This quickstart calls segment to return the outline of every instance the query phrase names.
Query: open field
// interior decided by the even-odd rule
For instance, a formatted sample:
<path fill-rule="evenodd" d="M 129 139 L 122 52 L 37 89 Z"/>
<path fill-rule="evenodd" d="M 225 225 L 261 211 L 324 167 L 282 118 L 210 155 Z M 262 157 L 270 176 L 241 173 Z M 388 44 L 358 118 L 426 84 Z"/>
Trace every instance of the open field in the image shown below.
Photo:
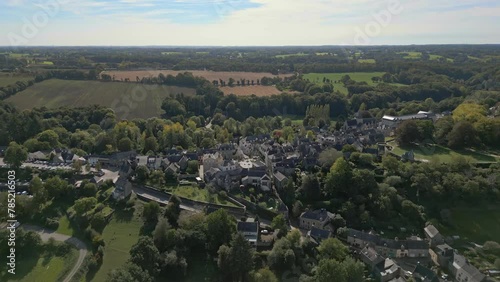
<path fill-rule="evenodd" d="M 397 54 L 404 54 L 406 55 L 402 58 L 409 59 L 418 59 L 422 57 L 422 53 L 420 52 L 416 52 L 411 51 L 407 52 L 397 52 Z"/>
<path fill-rule="evenodd" d="M 217 80 L 221 79 L 227 81 L 231 78 L 238 80 L 244 79 L 247 80 L 253 80 L 255 81 L 264 77 L 274 77 L 278 76 L 270 73 L 258 72 L 219 72 L 211 71 L 189 70 L 181 70 L 177 71 L 171 70 L 151 70 L 147 71 L 105 71 L 100 74 L 107 74 L 111 76 L 115 76 L 115 79 L 119 80 L 128 78 L 132 81 L 136 81 L 136 77 L 142 78 L 145 77 L 156 77 L 161 73 L 166 76 L 171 75 L 175 76 L 179 73 L 189 72 L 196 76 L 203 77 L 210 81 Z M 294 75 L 290 74 L 283 75 L 283 74 L 279 77 L 286 77 Z"/>
<path fill-rule="evenodd" d="M 129 250 L 138 241 L 140 230 L 143 224 L 142 220 L 140 216 L 142 209 L 142 204 L 136 204 L 134 211 L 118 211 L 114 214 L 112 219 L 104 229 L 102 233 L 102 237 L 106 244 L 103 263 L 96 274 L 91 280 L 97 282 L 106 281 L 108 272 L 123 265 L 129 259 Z"/>
<path fill-rule="evenodd" d="M 289 54 L 277 55 L 274 57 L 279 58 L 283 58 L 295 56 L 307 56 L 310 54 L 302 53 L 297 53 L 293 54 Z"/>
<path fill-rule="evenodd" d="M 365 82 L 369 85 L 377 85 L 378 83 L 372 81 L 371 77 L 381 77 L 385 72 L 353 72 L 351 73 L 309 73 L 304 75 L 304 78 L 309 80 L 314 83 L 322 83 L 324 77 L 332 81 L 334 86 L 334 90 L 338 90 L 342 93 L 347 95 L 348 93 L 347 89 L 339 80 L 345 75 L 349 75 L 352 80 L 359 82 Z M 391 83 L 390 85 L 400 86 L 404 86 L 403 84 Z"/>
<path fill-rule="evenodd" d="M 113 108 L 119 118 L 125 118 L 129 119 L 138 118 L 147 118 L 159 116 L 163 113 L 161 106 L 162 101 L 170 94 L 182 93 L 190 95 L 195 93 L 195 89 L 182 87 L 158 85 L 144 85 L 132 83 L 107 82 L 87 81 L 78 81 L 51 79 L 34 85 L 23 91 L 7 99 L 21 109 L 30 109 L 36 107 L 40 107 L 55 108 L 64 106 L 69 107 L 79 107 L 97 104 Z"/>
<path fill-rule="evenodd" d="M 63 276 L 67 274 L 75 264 L 79 253 L 74 248 L 70 248 L 71 251 L 64 256 L 51 256 L 45 253 L 41 254 L 33 254 L 29 256 L 19 257 L 16 266 L 16 273 L 13 277 L 11 274 L 2 274 L 0 277 L 0 281 L 9 281 L 32 282 L 58 281 L 62 281 Z"/>
<path fill-rule="evenodd" d="M 376 63 L 375 59 L 358 59 L 358 62 L 361 63 L 365 63 L 374 64 Z"/>
<path fill-rule="evenodd" d="M 184 186 L 178 185 L 180 186 L 170 187 L 166 189 L 173 194 L 193 200 L 198 201 L 208 202 L 218 204 L 231 206 L 235 206 L 234 204 L 221 197 L 217 194 L 210 194 L 208 190 L 192 186 Z"/>
<path fill-rule="evenodd" d="M 500 244 L 500 208 L 492 206 L 483 206 L 485 207 L 473 208 L 464 207 L 451 209 L 451 226 L 440 226 L 437 228 L 447 236 L 458 235 L 462 239 L 468 242 L 472 241 L 478 244 L 482 244 L 486 241 L 496 241 Z"/>
<path fill-rule="evenodd" d="M 495 162 L 500 160 L 492 156 L 482 154 L 468 150 L 452 150 L 448 148 L 441 146 L 437 145 L 429 147 L 419 146 L 415 146 L 399 147 L 395 141 L 387 143 L 394 148 L 392 152 L 398 155 L 402 155 L 404 152 L 412 150 L 414 151 L 415 159 L 424 160 L 430 161 L 432 159 L 436 159 L 444 163 L 448 163 L 452 161 L 454 156 L 462 156 L 470 158 L 474 162 Z"/>
<path fill-rule="evenodd" d="M 59 220 L 59 226 L 57 230 L 55 231 L 58 233 L 70 236 L 75 236 L 73 226 L 72 228 L 71 223 L 66 215 L 63 215 Z"/>
<path fill-rule="evenodd" d="M 4 87 L 11 84 L 14 84 L 18 81 L 27 81 L 31 79 L 33 79 L 33 77 L 28 75 L 23 75 L 4 73 L 0 73 L 0 87 Z"/>
<path fill-rule="evenodd" d="M 253 94 L 257 96 L 268 96 L 281 94 L 283 92 L 274 87 L 274 86 L 252 85 L 254 86 L 238 86 L 230 87 L 228 86 L 224 87 L 220 87 L 220 88 L 224 93 L 226 95 L 233 94 L 239 96 L 246 96 L 253 95 Z"/>

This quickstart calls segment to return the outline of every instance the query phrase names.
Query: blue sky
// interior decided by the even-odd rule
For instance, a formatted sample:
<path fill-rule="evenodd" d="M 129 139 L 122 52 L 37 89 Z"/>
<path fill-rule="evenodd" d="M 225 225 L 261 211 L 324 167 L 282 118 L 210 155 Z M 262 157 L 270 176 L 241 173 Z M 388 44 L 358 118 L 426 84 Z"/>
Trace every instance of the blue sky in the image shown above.
<path fill-rule="evenodd" d="M 153 0 L 0 0 L 0 45 L 203 45 L 226 46 L 249 45 L 359 45 L 382 44 L 419 44 L 500 43 L 500 1 L 495 0 L 300 0 Z"/>

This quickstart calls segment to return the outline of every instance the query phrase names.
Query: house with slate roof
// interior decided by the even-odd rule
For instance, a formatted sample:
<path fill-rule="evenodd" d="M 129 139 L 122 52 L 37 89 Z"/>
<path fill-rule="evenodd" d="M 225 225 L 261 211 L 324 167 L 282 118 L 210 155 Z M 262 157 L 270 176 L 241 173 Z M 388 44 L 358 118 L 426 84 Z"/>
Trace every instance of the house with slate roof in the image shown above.
<path fill-rule="evenodd" d="M 300 228 L 304 229 L 309 230 L 314 227 L 321 229 L 330 228 L 326 225 L 328 225 L 334 217 L 334 214 L 329 212 L 324 209 L 320 209 L 316 210 L 312 210 L 306 211 L 301 214 L 299 218 L 299 222 Z"/>
<path fill-rule="evenodd" d="M 431 248 L 432 247 L 433 247 L 444 243 L 444 239 L 443 237 L 435 226 L 431 224 L 425 227 L 424 230 L 426 238 L 429 240 Z"/>
<path fill-rule="evenodd" d="M 249 221 L 247 220 L 246 222 L 240 221 L 237 222 L 237 232 L 241 233 L 244 237 L 250 244 L 251 246 L 256 247 L 257 245 L 259 233 L 259 223 L 254 221 Z"/>
<path fill-rule="evenodd" d="M 316 227 L 312 227 L 311 230 L 308 231 L 307 236 L 307 237 L 311 239 L 311 241 L 317 245 L 319 245 L 321 242 L 322 241 L 331 237 L 331 235 L 332 235 L 330 230 L 326 230 L 320 229 Z"/>

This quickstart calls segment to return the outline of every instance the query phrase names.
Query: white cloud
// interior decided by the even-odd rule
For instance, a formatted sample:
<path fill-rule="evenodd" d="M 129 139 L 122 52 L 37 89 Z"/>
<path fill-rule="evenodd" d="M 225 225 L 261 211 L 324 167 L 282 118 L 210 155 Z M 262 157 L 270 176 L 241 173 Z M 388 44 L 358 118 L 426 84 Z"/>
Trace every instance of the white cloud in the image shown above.
<path fill-rule="evenodd" d="M 146 7 L 156 4 L 155 0 L 88 1 L 79 1 L 71 0 L 62 9 L 73 14 L 71 18 L 56 16 L 47 27 L 28 43 L 32 45 L 315 45 L 354 44 L 357 30 L 363 30 L 375 21 L 374 15 L 387 10 L 391 0 L 380 1 L 376 0 L 252 0 L 258 7 L 238 10 L 241 0 L 208 0 L 213 6 L 218 21 L 208 24 L 189 23 L 185 24 L 174 23 L 172 16 L 183 13 L 182 9 L 158 8 L 136 12 L 118 9 L 124 5 L 135 7 Z M 496 3 L 486 7 L 484 1 L 468 0 L 455 1 L 447 0 L 438 1 L 432 0 L 406 1 L 401 0 L 402 12 L 397 14 L 392 14 L 388 25 L 380 28 L 379 32 L 369 40 L 369 44 L 478 43 L 498 43 L 500 31 L 492 28 L 500 23 L 500 4 Z M 193 6 L 206 1 L 196 0 L 174 0 L 174 2 Z M 95 10 L 110 11 L 99 16 L 95 16 Z M 0 44 L 5 44 L 4 39 L 0 37 Z M 13 3 L 23 0 L 8 0 Z"/>

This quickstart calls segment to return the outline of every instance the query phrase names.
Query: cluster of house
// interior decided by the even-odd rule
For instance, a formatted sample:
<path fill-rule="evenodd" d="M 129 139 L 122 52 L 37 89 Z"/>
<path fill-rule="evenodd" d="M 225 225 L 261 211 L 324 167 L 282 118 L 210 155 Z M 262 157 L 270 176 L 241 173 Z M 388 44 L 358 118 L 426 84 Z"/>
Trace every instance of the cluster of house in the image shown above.
<path fill-rule="evenodd" d="M 461 255 L 455 250 L 448 245 L 444 243 L 444 238 L 433 225 L 428 225 L 424 230 L 427 239 L 424 240 L 415 236 L 410 237 L 404 240 L 382 238 L 377 235 L 360 231 L 353 229 L 348 229 L 347 242 L 356 250 L 361 260 L 372 269 L 373 274 L 380 281 L 385 282 L 389 281 L 393 282 L 406 281 L 409 277 L 413 277 L 417 281 L 436 282 L 440 281 L 438 275 L 423 264 L 430 259 L 438 266 L 447 271 L 455 281 L 464 282 L 481 282 L 485 280 L 485 275 L 472 265 Z M 398 263 L 405 263 L 405 268 L 401 267 Z M 409 266 L 414 267 L 411 271 L 406 270 Z"/>
<path fill-rule="evenodd" d="M 308 210 L 302 213 L 299 218 L 299 226 L 301 229 L 308 230 L 307 237 L 314 243 L 318 245 L 320 244 L 322 240 L 332 237 L 332 232 L 334 229 L 330 222 L 335 218 L 335 214 L 329 212 L 325 209 L 318 209 L 316 210 Z"/>
<path fill-rule="evenodd" d="M 486 276 L 482 273 L 465 258 L 445 242 L 444 238 L 440 233 L 436 227 L 432 225 L 428 225 L 424 230 L 430 243 L 430 249 L 429 251 L 431 258 L 435 264 L 439 266 L 443 269 L 447 269 L 448 271 L 455 280 L 461 282 L 480 282 L 485 280 Z"/>
<path fill-rule="evenodd" d="M 71 152 L 70 150 L 57 148 L 52 150 L 43 151 L 39 151 L 31 153 L 28 153 L 27 160 L 29 162 L 37 162 L 37 161 L 50 163 L 53 164 L 65 164 L 70 165 L 77 161 L 85 162 L 86 159 Z"/>

